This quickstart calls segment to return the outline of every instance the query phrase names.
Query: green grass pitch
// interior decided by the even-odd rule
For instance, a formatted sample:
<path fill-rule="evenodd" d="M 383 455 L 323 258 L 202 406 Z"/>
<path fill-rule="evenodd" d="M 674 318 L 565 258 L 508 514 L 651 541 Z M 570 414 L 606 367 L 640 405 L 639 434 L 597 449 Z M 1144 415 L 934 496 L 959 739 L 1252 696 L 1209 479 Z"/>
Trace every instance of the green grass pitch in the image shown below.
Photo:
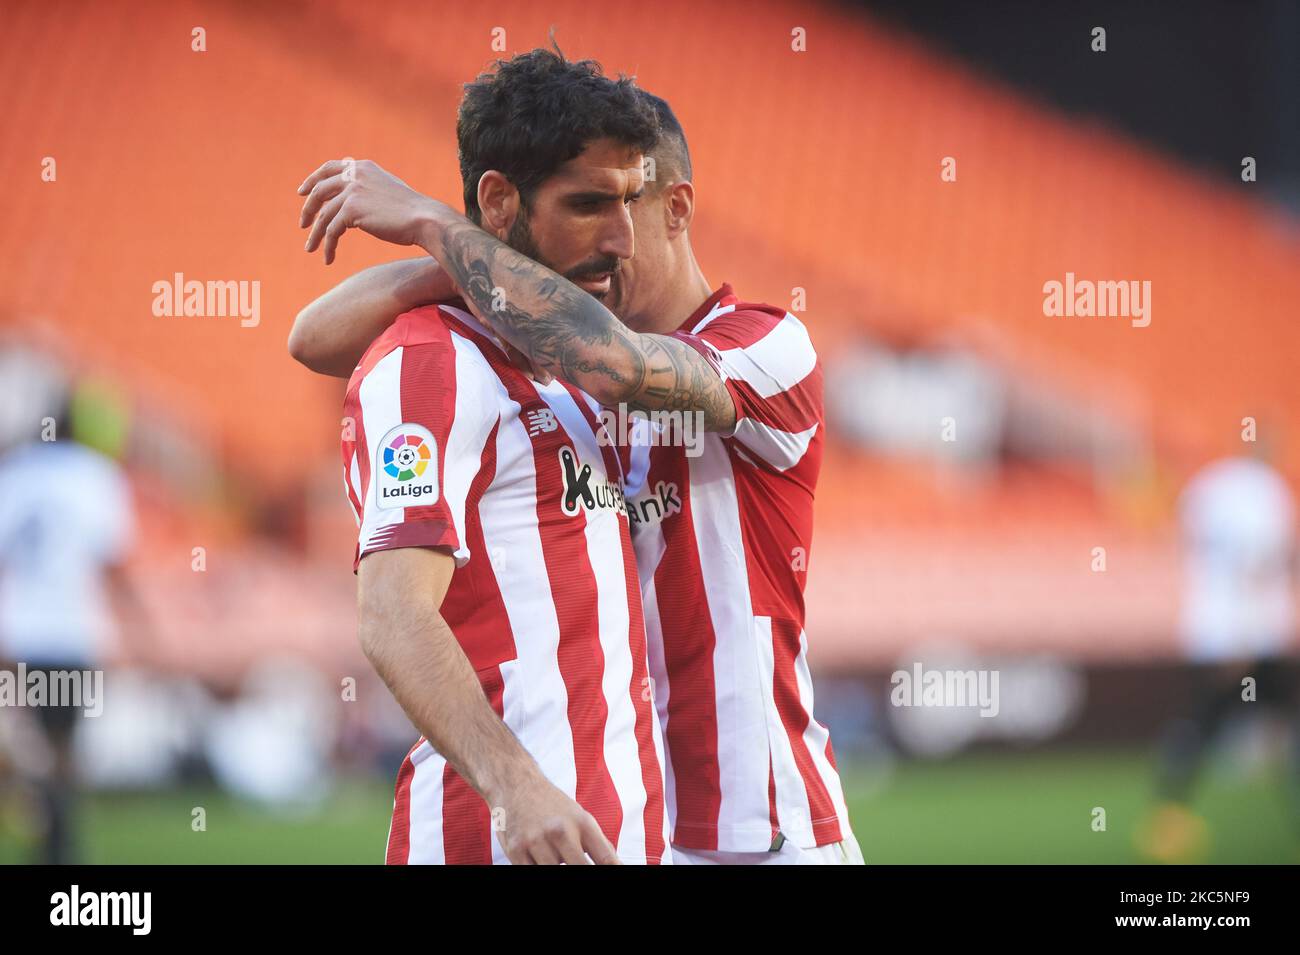
<path fill-rule="evenodd" d="M 842 766 L 854 827 L 868 863 L 1129 863 L 1142 861 L 1133 849 L 1133 833 L 1149 803 L 1151 762 L 1140 753 L 1058 753 L 963 757 L 940 763 L 901 762 L 885 777 L 852 764 Z M 391 807 L 391 783 L 351 782 L 336 789 L 317 812 L 271 813 L 208 788 L 133 794 L 98 794 L 85 799 L 81 827 L 88 861 L 98 863 L 381 863 Z M 1209 770 L 1193 804 L 1208 822 L 1211 840 L 1207 861 L 1214 863 L 1300 863 L 1300 828 L 1292 822 L 1279 771 L 1242 781 Z M 23 862 L 30 848 L 11 806 L 0 824 L 0 863 Z M 207 811 L 207 831 L 191 831 L 191 810 L 200 805 Z M 1092 830 L 1093 807 L 1106 809 L 1106 832 Z"/>

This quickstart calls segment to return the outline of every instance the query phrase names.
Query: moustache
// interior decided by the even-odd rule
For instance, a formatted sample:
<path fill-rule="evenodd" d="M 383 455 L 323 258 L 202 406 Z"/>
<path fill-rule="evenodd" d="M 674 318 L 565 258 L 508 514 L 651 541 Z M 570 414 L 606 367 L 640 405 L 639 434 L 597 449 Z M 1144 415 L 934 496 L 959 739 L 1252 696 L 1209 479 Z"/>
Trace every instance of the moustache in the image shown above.
<path fill-rule="evenodd" d="M 583 263 L 566 272 L 564 277 L 572 281 L 590 279 L 609 274 L 616 276 L 620 267 L 621 260 L 612 256 L 591 260 Z"/>

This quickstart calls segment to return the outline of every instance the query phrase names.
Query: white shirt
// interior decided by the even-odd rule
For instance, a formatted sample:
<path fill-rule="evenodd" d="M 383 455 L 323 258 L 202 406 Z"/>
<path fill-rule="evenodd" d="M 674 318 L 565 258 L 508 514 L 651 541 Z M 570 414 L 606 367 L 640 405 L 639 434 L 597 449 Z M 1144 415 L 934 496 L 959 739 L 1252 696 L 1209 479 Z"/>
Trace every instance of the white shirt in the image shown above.
<path fill-rule="evenodd" d="M 1182 625 L 1185 640 L 1194 659 L 1220 659 L 1266 655 L 1279 652 L 1291 638 L 1295 623 L 1291 560 L 1295 545 L 1295 509 L 1292 495 L 1284 480 L 1270 466 L 1251 458 L 1231 458 L 1211 463 L 1191 480 L 1180 500 L 1180 515 L 1187 547 Z"/>
<path fill-rule="evenodd" d="M 34 664 L 84 664 L 94 662 L 114 634 L 104 581 L 105 568 L 125 557 L 133 532 L 134 519 L 128 482 L 117 464 L 93 450 L 68 441 L 24 445 L 0 459 L 0 655 Z"/>

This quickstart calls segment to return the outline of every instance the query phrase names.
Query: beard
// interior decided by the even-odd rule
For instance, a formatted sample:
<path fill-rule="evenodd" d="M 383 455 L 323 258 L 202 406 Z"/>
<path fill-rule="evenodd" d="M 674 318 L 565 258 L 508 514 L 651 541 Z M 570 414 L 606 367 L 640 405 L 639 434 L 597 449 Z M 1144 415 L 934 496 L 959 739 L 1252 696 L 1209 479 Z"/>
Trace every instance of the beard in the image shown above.
<path fill-rule="evenodd" d="M 619 275 L 621 260 L 613 256 L 595 256 L 566 271 L 562 271 L 542 253 L 531 232 L 530 220 L 526 205 L 521 203 L 519 211 L 505 239 L 506 244 L 519 253 L 560 274 L 567 280 L 576 281 L 612 272 L 611 288 L 608 292 L 597 294 L 586 292 L 618 314 L 614 306 L 622 296 Z"/>
<path fill-rule="evenodd" d="M 527 207 L 521 202 L 519 212 L 511 226 L 505 240 L 506 244 L 516 251 L 553 270 L 554 266 L 542 255 L 532 235 Z"/>

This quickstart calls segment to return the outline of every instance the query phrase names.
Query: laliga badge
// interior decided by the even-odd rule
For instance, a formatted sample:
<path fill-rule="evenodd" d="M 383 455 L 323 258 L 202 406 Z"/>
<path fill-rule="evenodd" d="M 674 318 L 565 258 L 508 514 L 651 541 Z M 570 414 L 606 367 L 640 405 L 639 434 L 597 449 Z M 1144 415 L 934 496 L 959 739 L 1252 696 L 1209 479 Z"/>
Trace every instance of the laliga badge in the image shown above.
<path fill-rule="evenodd" d="M 431 504 L 437 501 L 439 496 L 436 441 L 429 430 L 417 424 L 405 423 L 392 429 L 383 437 L 376 450 L 373 470 L 377 508 L 392 509 Z"/>

